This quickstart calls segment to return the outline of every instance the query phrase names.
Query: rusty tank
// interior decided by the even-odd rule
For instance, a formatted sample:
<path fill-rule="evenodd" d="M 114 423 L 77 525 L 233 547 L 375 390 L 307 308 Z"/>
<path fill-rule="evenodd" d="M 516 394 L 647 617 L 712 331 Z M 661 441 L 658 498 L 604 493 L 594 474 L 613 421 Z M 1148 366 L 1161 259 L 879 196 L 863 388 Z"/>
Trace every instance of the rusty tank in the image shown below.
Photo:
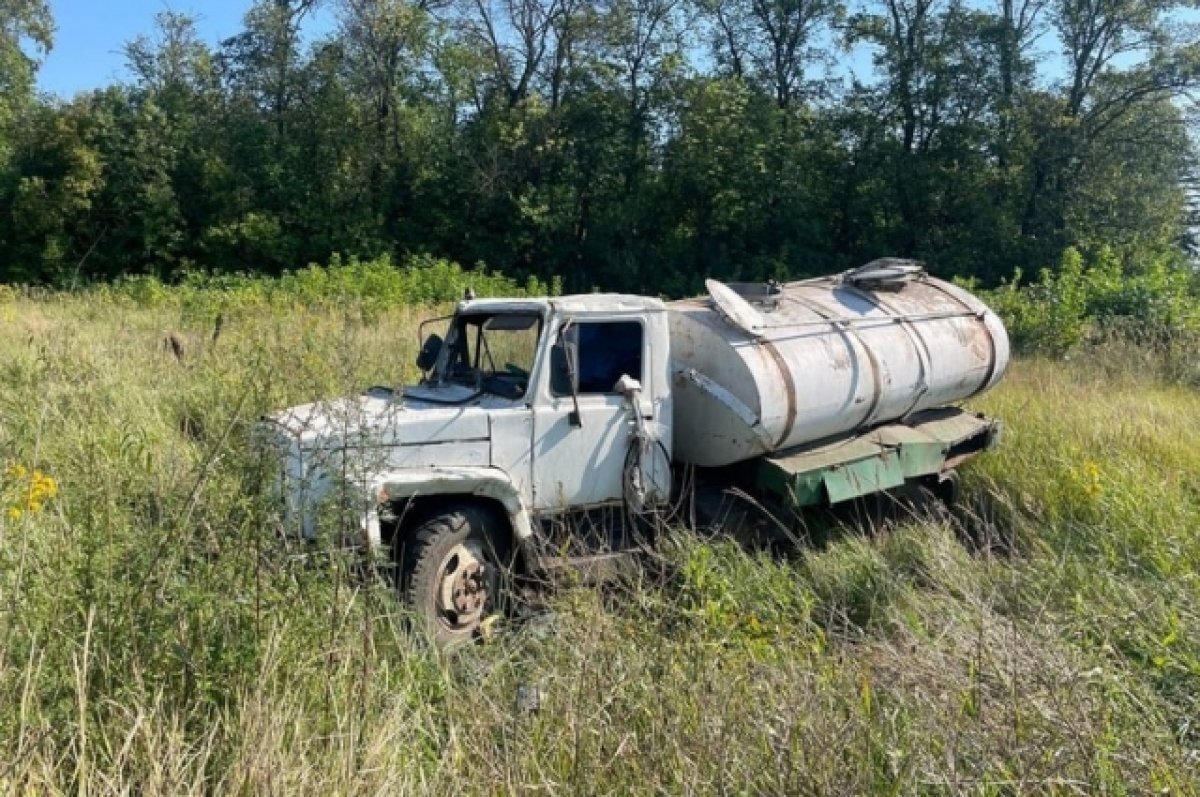
<path fill-rule="evenodd" d="M 918 262 L 884 258 L 843 274 L 783 284 L 726 284 L 708 280 L 709 296 L 669 303 L 674 404 L 674 453 L 678 460 L 704 467 L 723 466 L 904 419 L 922 411 L 969 399 L 991 388 L 1002 378 L 1011 357 L 1008 337 L 1000 318 L 978 298 L 956 285 L 930 276 Z"/>

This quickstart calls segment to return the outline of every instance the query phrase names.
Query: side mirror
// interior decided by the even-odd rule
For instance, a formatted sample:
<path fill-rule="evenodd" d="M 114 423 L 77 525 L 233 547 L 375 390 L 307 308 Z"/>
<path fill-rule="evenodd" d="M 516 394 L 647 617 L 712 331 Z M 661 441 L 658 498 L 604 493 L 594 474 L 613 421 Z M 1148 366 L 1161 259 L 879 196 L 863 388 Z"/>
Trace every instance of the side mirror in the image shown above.
<path fill-rule="evenodd" d="M 572 395 L 576 389 L 576 361 L 577 357 L 574 344 L 560 342 L 553 345 L 551 352 L 551 390 L 555 396 L 565 396 Z"/>
<path fill-rule="evenodd" d="M 436 334 L 431 334 L 426 339 L 416 360 L 416 365 L 422 372 L 427 373 L 435 366 L 440 355 L 443 345 L 443 339 Z"/>
<path fill-rule="evenodd" d="M 575 400 L 575 410 L 570 414 L 569 419 L 570 424 L 575 427 L 582 427 L 582 421 L 578 410 L 577 387 L 577 346 L 572 343 L 560 341 L 554 344 L 551 350 L 551 390 L 553 395 L 560 396 L 570 395 Z"/>

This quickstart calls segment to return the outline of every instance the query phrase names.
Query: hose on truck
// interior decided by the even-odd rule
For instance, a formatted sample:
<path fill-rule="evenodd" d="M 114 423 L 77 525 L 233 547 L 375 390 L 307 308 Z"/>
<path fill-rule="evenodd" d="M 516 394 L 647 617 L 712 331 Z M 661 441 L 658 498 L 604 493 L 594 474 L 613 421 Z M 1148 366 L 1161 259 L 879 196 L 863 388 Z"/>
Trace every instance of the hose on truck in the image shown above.
<path fill-rule="evenodd" d="M 640 407 L 640 385 L 634 380 L 624 377 L 616 386 L 627 398 L 634 426 L 622 469 L 622 495 L 627 524 L 634 529 L 642 528 L 650 519 L 658 526 L 677 513 L 678 508 L 670 505 L 671 457 L 661 439 L 649 434 Z M 658 474 L 665 474 L 666 484 L 656 483 Z"/>

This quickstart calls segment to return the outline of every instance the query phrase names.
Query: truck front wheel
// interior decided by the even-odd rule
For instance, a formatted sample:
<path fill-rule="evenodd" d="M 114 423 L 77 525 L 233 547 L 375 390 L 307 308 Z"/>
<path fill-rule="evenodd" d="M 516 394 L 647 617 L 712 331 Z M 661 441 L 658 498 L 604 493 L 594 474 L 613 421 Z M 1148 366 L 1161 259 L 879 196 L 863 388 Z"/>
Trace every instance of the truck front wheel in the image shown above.
<path fill-rule="evenodd" d="M 488 513 L 474 507 L 464 507 L 432 516 L 421 523 L 405 541 L 400 556 L 400 593 L 436 642 L 443 646 L 471 640 L 484 619 L 499 606 L 500 593 L 506 580 L 504 566 L 509 558 L 503 531 Z"/>

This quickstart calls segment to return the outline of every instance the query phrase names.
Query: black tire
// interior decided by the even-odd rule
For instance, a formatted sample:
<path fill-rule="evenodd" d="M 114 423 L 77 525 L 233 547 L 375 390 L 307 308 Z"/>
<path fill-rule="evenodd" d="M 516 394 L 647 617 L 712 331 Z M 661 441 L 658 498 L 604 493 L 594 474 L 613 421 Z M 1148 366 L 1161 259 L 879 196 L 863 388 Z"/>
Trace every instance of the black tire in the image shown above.
<path fill-rule="evenodd" d="M 936 506 L 945 511 L 953 511 L 958 505 L 961 493 L 961 480 L 957 470 L 951 469 L 938 474 L 934 474 L 923 478 L 918 482 L 922 503 L 931 507 Z"/>
<path fill-rule="evenodd" d="M 957 470 L 951 469 L 944 472 L 937 477 L 934 486 L 934 494 L 944 505 L 948 509 L 952 510 L 958 507 L 961 497 L 961 478 Z"/>
<path fill-rule="evenodd" d="M 399 585 L 400 598 L 413 610 L 417 621 L 439 646 L 450 646 L 473 640 L 482 621 L 501 606 L 503 593 L 508 583 L 509 550 L 507 533 L 492 515 L 479 508 L 467 506 L 438 513 L 424 521 L 399 545 L 403 549 L 397 552 L 400 564 Z"/>

